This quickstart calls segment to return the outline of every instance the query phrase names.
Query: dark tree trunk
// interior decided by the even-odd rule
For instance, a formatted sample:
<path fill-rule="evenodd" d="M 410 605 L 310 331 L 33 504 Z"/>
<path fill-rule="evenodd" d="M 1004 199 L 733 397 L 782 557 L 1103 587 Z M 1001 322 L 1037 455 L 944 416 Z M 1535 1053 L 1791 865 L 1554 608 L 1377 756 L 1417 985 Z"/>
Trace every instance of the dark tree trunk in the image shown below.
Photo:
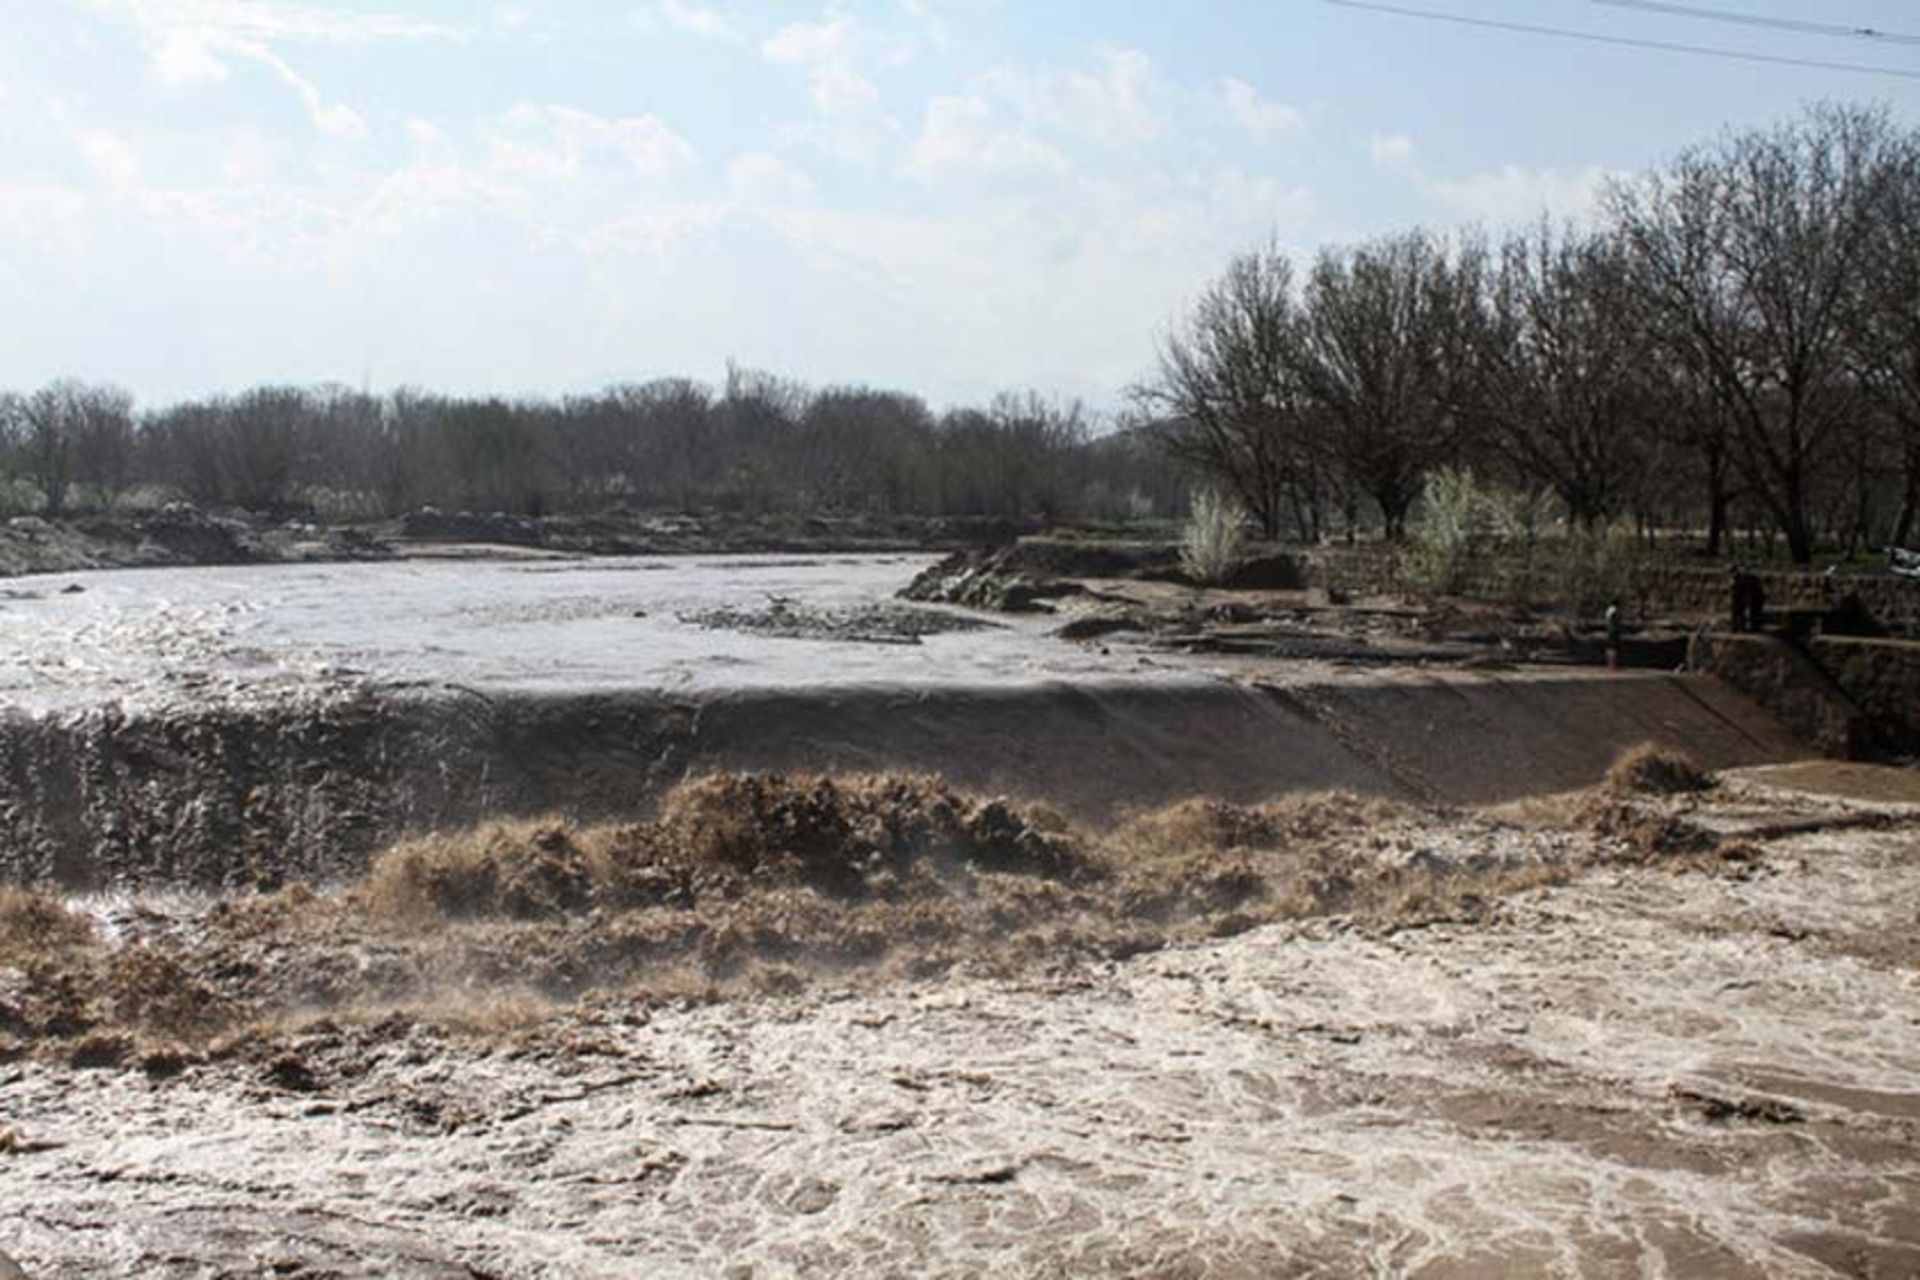
<path fill-rule="evenodd" d="M 1902 503 L 1891 537 L 1892 546 L 1907 547 L 1915 525 L 1920 519 L 1920 446 L 1909 446 L 1906 456 Z"/>
<path fill-rule="evenodd" d="M 1715 466 L 1710 472 L 1709 514 L 1706 551 L 1709 556 L 1719 557 L 1728 538 L 1729 518 L 1729 502 L 1723 470 Z"/>

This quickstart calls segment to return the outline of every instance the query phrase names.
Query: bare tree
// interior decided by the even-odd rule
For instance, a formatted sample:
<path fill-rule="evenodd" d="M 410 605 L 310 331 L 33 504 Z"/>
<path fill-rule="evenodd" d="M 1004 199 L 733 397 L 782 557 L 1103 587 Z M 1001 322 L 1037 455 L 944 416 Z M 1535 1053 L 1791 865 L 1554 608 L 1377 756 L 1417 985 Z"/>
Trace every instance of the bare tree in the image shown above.
<path fill-rule="evenodd" d="M 1895 168 L 1896 136 L 1884 112 L 1822 105 L 1775 129 L 1733 135 L 1687 152 L 1667 171 L 1611 190 L 1610 210 L 1634 252 L 1655 332 L 1684 367 L 1702 372 L 1732 431 L 1734 465 L 1784 536 L 1797 563 L 1813 556 L 1816 488 L 1841 456 L 1836 437 L 1856 427 L 1863 411 L 1859 383 L 1852 373 L 1847 326 L 1871 266 L 1874 223 Z"/>
<path fill-rule="evenodd" d="M 133 396 L 121 388 L 103 385 L 79 385 L 70 389 L 67 428 L 71 436 L 73 481 L 101 508 L 113 507 L 130 483 L 134 452 Z"/>
<path fill-rule="evenodd" d="M 798 424 L 794 442 L 794 478 L 800 481 L 807 501 L 828 510 L 896 512 L 910 508 L 915 481 L 913 455 L 931 452 L 933 419 L 924 402 L 914 396 L 862 387 L 837 387 L 824 390 L 809 400 Z"/>
<path fill-rule="evenodd" d="M 61 515 L 66 509 L 73 481 L 75 436 L 80 402 L 85 393 L 84 385 L 74 380 L 60 380 L 41 388 L 22 401 L 20 444 L 23 475 L 40 491 L 43 512 L 49 515 Z"/>
<path fill-rule="evenodd" d="M 24 397 L 14 392 L 0 390 L 0 479 L 4 480 L 7 489 L 6 504 L 11 509 L 13 496 L 12 487 L 21 474 L 23 449 L 27 434 L 26 403 Z"/>
<path fill-rule="evenodd" d="M 1883 190 L 1879 215 L 1874 220 L 1866 281 L 1853 322 L 1855 368 L 1862 384 L 1893 429 L 1893 450 L 1899 470 L 1899 506 L 1888 533 L 1892 544 L 1905 546 L 1920 528 L 1920 138 L 1910 133 L 1899 140 L 1891 175 Z"/>
<path fill-rule="evenodd" d="M 1610 235 L 1555 231 L 1544 221 L 1532 234 L 1509 239 L 1503 247 L 1472 348 L 1473 407 L 1492 444 L 1523 477 L 1548 487 L 1562 500 L 1572 521 L 1590 527 L 1621 512 L 1642 472 L 1644 425 L 1654 405 L 1647 336 L 1635 315 L 1630 264 L 1622 241 Z"/>
<path fill-rule="evenodd" d="M 1157 377 L 1132 391 L 1167 452 L 1236 497 L 1267 538 L 1279 537 L 1289 506 L 1300 519 L 1302 536 L 1316 536 L 1321 495 L 1312 413 L 1303 395 L 1300 375 L 1301 319 L 1295 295 L 1292 263 L 1275 248 L 1234 257 L 1221 277 L 1206 288 L 1186 322 L 1160 344 Z"/>
<path fill-rule="evenodd" d="M 1414 231 L 1343 251 L 1323 250 L 1307 283 L 1300 374 L 1303 390 L 1329 417 L 1331 452 L 1352 483 L 1376 502 L 1389 537 L 1402 536 L 1407 515 L 1428 469 L 1455 458 L 1464 445 L 1464 421 L 1459 411 L 1466 351 L 1484 271 L 1484 251 L 1469 242 L 1452 249 L 1428 232 Z"/>

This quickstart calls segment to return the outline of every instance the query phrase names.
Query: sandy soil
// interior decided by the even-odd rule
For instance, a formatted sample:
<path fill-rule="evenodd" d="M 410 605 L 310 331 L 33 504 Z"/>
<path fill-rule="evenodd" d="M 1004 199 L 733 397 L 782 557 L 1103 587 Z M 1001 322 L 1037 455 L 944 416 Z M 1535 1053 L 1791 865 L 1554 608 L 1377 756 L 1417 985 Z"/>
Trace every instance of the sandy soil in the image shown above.
<path fill-rule="evenodd" d="M 1566 884 L 1524 890 L 1460 919 L 1315 916 L 1118 960 L 1047 964 L 1004 976 L 814 984 L 788 995 L 682 1001 L 604 994 L 559 1011 L 470 992 L 480 1025 L 399 1017 L 290 1028 L 272 1054 L 200 1063 L 166 1079 L 24 1059 L 0 1070 L 0 1244 L 33 1276 L 1150 1275 L 1154 1276 L 1401 1275 L 1893 1276 L 1920 1273 L 1920 872 L 1914 810 L 1779 789 L 1776 779 L 1731 784 L 1692 814 L 1723 837 L 1717 857 L 1593 866 Z"/>

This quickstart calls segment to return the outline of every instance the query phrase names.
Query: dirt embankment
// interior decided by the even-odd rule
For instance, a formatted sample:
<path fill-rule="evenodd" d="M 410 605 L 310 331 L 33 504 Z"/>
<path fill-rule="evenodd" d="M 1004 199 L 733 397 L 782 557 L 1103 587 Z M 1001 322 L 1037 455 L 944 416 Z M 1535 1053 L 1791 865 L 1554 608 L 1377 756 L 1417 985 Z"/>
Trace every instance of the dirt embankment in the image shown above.
<path fill-rule="evenodd" d="M 628 512 L 532 517 L 498 513 L 415 511 L 391 520 L 342 524 L 237 512 L 210 513 L 183 503 L 152 512 L 47 518 L 24 516 L 0 521 L 0 577 L 117 568 L 378 559 L 408 555 L 446 555 L 479 549 L 560 556 L 870 552 L 940 550 L 1011 538 L 1024 530 L 1005 521 L 963 519 L 778 516 L 681 516 Z"/>
<path fill-rule="evenodd" d="M 181 504 L 158 511 L 128 516 L 99 515 L 54 519 L 26 516 L 0 521 L 0 577 L 113 568 L 194 565 L 231 565 L 302 559 L 352 560 L 384 557 L 392 552 L 380 539 L 356 528 L 323 529 L 310 525 L 277 523 L 251 517 L 212 515 Z"/>
<path fill-rule="evenodd" d="M 1596 620 L 1548 609 L 1449 599 L 1420 599 L 1394 590 L 1358 596 L 1324 575 L 1316 554 L 1275 547 L 1249 554 L 1219 584 L 1195 584 L 1181 569 L 1177 549 L 1170 544 L 1030 536 L 1000 547 L 959 550 L 925 571 L 901 593 L 908 599 L 1015 613 L 1051 613 L 1063 618 L 1057 634 L 1069 639 L 1128 643 L 1175 653 L 1220 654 L 1272 659 L 1316 659 L 1366 666 L 1410 664 L 1533 665 L 1601 664 L 1607 660 L 1606 636 Z M 1628 619 L 1619 652 L 1622 665 L 1671 671 L 1685 663 L 1688 631 L 1684 624 Z"/>
<path fill-rule="evenodd" d="M 918 779 L 719 778 L 684 790 L 650 824 L 502 826 L 394 849 L 354 886 L 211 903 L 159 900 L 73 909 L 9 896 L 0 1000 L 17 1059 L 0 1071 L 0 1245 L 34 1276 L 820 1274 L 1238 1276 L 1371 1272 L 1432 1278 L 1495 1274 L 1901 1275 L 1920 1267 L 1920 1099 L 1916 1095 L 1913 814 L 1710 780 L 1658 756 L 1639 760 L 1604 794 L 1478 815 L 1319 798 L 1265 806 L 1177 805 L 1102 835 Z"/>

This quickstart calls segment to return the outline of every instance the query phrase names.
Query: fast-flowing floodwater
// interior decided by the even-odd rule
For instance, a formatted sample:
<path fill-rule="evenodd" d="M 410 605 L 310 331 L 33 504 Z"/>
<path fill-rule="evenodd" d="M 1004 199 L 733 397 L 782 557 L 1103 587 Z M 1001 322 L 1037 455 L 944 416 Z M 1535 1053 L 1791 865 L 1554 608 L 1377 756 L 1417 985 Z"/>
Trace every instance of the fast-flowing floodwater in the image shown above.
<path fill-rule="evenodd" d="M 286 693 L 303 686 L 344 682 L 453 684 L 481 690 L 563 691 L 612 687 L 699 691 L 853 682 L 996 684 L 1121 672 L 1139 663 L 1052 638 L 1047 617 L 976 619 L 892 600 L 930 556 L 632 558 L 577 561 L 458 560 L 126 570 L 19 578 L 0 588 L 0 701 L 35 711 L 113 699 L 152 702 L 174 698 Z"/>

